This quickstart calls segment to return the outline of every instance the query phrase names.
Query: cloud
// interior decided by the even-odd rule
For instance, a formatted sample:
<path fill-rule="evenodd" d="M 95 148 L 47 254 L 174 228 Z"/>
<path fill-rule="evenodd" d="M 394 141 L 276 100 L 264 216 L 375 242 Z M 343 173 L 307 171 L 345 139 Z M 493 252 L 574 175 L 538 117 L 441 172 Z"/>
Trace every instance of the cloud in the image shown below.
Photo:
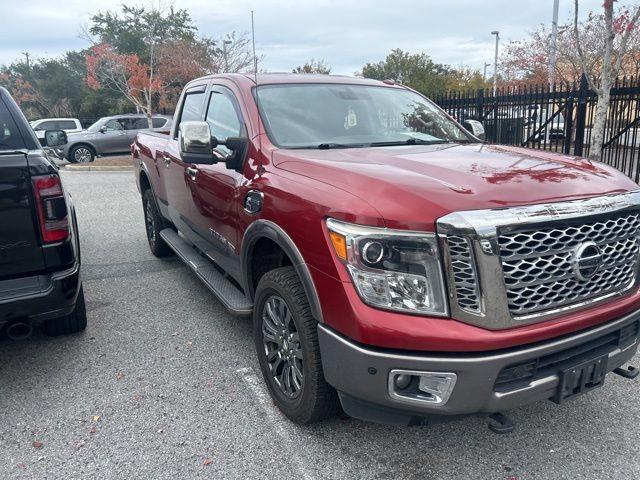
<path fill-rule="evenodd" d="M 264 68 L 274 71 L 288 71 L 310 58 L 323 59 L 331 66 L 334 73 L 352 74 L 366 63 L 382 60 L 394 47 L 414 52 L 426 51 L 436 62 L 481 69 L 485 61 L 492 62 L 494 45 L 491 30 L 500 29 L 502 41 L 519 39 L 542 22 L 551 23 L 552 1 L 478 0 L 398 0 L 390 1 L 368 0 L 261 0 L 175 0 L 174 7 L 188 9 L 202 34 L 217 37 L 231 31 L 243 32 L 251 29 L 250 10 L 255 10 L 256 30 L 256 48 L 265 58 Z M 107 7 L 103 0 L 63 0 L 53 3 L 49 0 L 33 0 L 20 2 L 0 0 L 0 8 L 6 21 L 0 33 L 0 64 L 10 63 L 21 56 L 21 52 L 28 51 L 34 56 L 57 56 L 68 50 L 86 48 L 87 42 L 79 38 L 81 27 L 87 25 L 92 14 Z M 560 0 L 560 21 L 569 19 L 573 8 L 572 0 Z M 583 13 L 600 8 L 601 0 L 588 0 L 580 2 Z M 140 5 L 148 1 L 127 2 Z M 115 8 L 115 3 L 109 3 L 108 8 Z"/>

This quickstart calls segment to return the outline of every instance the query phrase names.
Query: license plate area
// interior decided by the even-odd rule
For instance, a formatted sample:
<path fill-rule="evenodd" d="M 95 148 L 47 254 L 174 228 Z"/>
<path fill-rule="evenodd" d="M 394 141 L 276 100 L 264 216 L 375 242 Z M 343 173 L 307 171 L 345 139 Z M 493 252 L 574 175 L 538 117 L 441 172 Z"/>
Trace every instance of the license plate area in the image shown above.
<path fill-rule="evenodd" d="M 607 371 L 608 354 L 604 354 L 594 359 L 589 359 L 560 370 L 559 375 L 560 380 L 556 394 L 550 399 L 559 404 L 593 390 L 602 386 L 604 382 Z"/>

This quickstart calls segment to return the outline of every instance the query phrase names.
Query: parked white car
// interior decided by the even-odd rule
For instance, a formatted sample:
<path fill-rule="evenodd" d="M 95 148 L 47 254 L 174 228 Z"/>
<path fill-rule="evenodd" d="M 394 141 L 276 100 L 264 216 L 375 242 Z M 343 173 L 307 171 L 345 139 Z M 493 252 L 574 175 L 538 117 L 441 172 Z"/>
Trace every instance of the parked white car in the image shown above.
<path fill-rule="evenodd" d="M 62 130 L 68 133 L 75 133 L 80 132 L 83 130 L 80 120 L 73 118 L 45 118 L 30 122 L 31 125 L 41 143 L 44 141 L 45 131 L 48 130 Z"/>

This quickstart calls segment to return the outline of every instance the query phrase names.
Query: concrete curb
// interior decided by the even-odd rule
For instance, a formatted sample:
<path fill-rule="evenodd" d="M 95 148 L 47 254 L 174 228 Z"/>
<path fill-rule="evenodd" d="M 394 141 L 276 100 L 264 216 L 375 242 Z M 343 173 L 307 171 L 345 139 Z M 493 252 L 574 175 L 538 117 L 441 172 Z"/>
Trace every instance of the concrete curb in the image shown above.
<path fill-rule="evenodd" d="M 101 166 L 79 165 L 65 165 L 62 169 L 69 171 L 129 171 L 133 171 L 134 167 L 132 166 Z"/>

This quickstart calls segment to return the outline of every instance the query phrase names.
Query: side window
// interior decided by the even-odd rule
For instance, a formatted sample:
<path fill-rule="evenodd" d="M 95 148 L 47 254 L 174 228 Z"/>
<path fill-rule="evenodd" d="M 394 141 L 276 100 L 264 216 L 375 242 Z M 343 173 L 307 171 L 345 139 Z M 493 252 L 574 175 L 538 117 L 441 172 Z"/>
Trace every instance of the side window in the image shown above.
<path fill-rule="evenodd" d="M 157 117 L 152 119 L 153 126 L 154 130 L 156 128 L 161 128 L 165 126 L 167 122 L 168 121 L 164 118 L 161 118 Z"/>
<path fill-rule="evenodd" d="M 186 121 L 201 121 L 201 116 L 202 106 L 204 99 L 204 91 L 198 91 L 200 92 L 187 93 L 184 99 L 182 110 L 181 109 L 179 124 Z"/>
<path fill-rule="evenodd" d="M 68 120 L 66 121 L 59 121 L 58 124 L 58 129 L 67 130 L 72 130 L 77 128 L 76 123 L 73 121 Z"/>
<path fill-rule="evenodd" d="M 242 123 L 235 99 L 232 93 L 226 89 L 218 89 L 218 91 L 212 91 L 207 109 L 206 121 L 209 125 L 212 136 L 221 141 L 225 140 L 229 137 L 240 136 L 242 129 Z M 222 145 L 220 145 L 215 149 L 224 155 L 228 155 L 231 153 L 229 149 Z"/>
<path fill-rule="evenodd" d="M 53 121 L 47 121 L 39 124 L 34 130 L 37 131 L 54 130 L 58 129 L 57 122 Z"/>
<path fill-rule="evenodd" d="M 111 120 L 107 121 L 105 125 L 107 130 L 123 130 L 124 128 L 121 122 L 121 120 L 115 119 L 109 119 Z"/>
<path fill-rule="evenodd" d="M 25 148 L 25 144 L 21 134 L 19 132 L 17 127 L 6 106 L 0 98 L 0 150 L 9 150 Z"/>
<path fill-rule="evenodd" d="M 148 129 L 148 122 L 146 117 L 141 117 L 143 118 L 138 118 L 132 119 L 132 122 L 129 129 L 134 130 L 139 130 Z"/>

